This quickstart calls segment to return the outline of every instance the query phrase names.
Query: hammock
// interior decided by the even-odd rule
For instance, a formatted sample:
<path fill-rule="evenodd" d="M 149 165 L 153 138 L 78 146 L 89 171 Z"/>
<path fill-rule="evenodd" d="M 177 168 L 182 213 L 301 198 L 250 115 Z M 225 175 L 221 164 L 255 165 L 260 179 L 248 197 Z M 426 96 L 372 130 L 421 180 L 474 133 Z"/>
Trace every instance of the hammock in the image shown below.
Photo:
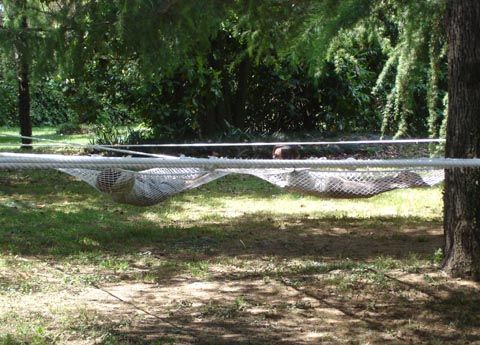
<path fill-rule="evenodd" d="M 254 176 L 286 190 L 323 197 L 336 198 L 360 198 L 370 197 L 391 190 L 404 188 L 433 186 L 442 182 L 444 178 L 443 167 L 473 164 L 480 164 L 477 160 L 457 160 L 439 159 L 417 160 L 327 160 L 298 160 L 290 161 L 268 160 L 212 159 L 180 158 L 118 158 L 75 156 L 0 153 L 0 169 L 55 169 L 78 178 L 120 203 L 142 206 L 154 205 L 180 192 L 192 189 L 230 174 L 244 174 Z"/>
<path fill-rule="evenodd" d="M 76 177 L 92 186 L 101 192 L 111 197 L 115 202 L 140 206 L 149 206 L 154 205 L 180 192 L 198 187 L 228 174 L 228 173 L 220 171 L 215 171 L 209 172 L 198 169 L 180 168 L 181 169 L 156 168 L 138 172 L 131 171 L 127 170 L 106 168 L 102 170 L 80 169 L 58 169 L 61 171 Z"/>

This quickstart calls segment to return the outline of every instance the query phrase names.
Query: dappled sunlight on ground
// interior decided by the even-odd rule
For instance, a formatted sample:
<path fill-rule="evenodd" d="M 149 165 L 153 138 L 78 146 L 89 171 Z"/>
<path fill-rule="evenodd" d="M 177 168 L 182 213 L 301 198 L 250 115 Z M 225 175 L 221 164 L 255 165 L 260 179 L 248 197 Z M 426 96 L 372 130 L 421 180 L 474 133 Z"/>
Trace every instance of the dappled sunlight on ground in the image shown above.
<path fill-rule="evenodd" d="M 441 189 L 398 191 L 366 200 L 324 200 L 282 193 L 276 189 L 249 179 L 232 180 L 233 187 L 223 183 L 211 186 L 207 193 L 201 190 L 183 194 L 152 208 L 139 208 L 115 204 L 91 189 L 58 173 L 37 174 L 13 177 L 0 194 L 0 321 L 0 334 L 7 334 L 18 342 L 95 344 L 133 344 L 151 342 L 174 344 L 289 344 L 414 343 L 459 344 L 480 342 L 480 284 L 447 278 L 439 270 L 441 239 Z M 26 181 L 41 181 L 58 185 L 54 191 L 40 183 L 33 189 Z M 244 191 L 233 196 L 228 192 L 232 189 Z"/>

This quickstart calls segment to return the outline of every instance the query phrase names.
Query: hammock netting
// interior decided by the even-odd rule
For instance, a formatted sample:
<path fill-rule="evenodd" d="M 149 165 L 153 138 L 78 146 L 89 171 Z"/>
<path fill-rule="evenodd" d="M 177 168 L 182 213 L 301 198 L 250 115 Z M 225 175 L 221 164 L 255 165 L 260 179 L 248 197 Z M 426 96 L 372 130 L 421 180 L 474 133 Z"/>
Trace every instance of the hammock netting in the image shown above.
<path fill-rule="evenodd" d="M 292 161 L 260 160 L 201 159 L 189 158 L 182 159 L 81 157 L 53 155 L 16 154 L 0 153 L 0 169 L 55 169 L 80 179 L 120 203 L 142 206 L 154 205 L 178 193 L 198 187 L 222 177 L 233 174 L 242 174 L 254 176 L 286 190 L 328 198 L 365 198 L 396 189 L 433 186 L 442 182 L 444 178 L 444 168 L 453 162 L 446 160 L 419 160 L 415 161 L 401 160 L 392 160 L 387 164 L 383 161 L 364 161 L 347 160 L 339 161 L 305 160 Z M 154 167 L 146 170 L 141 167 Z"/>
<path fill-rule="evenodd" d="M 232 174 L 243 174 L 255 176 L 272 184 L 288 191 L 298 192 L 322 197 L 337 198 L 354 198 L 369 197 L 394 189 L 432 186 L 443 181 L 443 170 L 391 171 L 321 171 L 306 169 L 235 169 L 215 170 L 211 171 L 193 168 L 156 168 L 138 172 L 128 170 L 107 168 L 102 170 L 80 169 L 59 169 L 64 172 L 86 182 L 101 192 L 109 196 L 116 202 L 140 206 L 148 206 L 156 204 L 177 193 L 195 188 L 224 176 Z"/>
<path fill-rule="evenodd" d="M 58 169 L 61 171 L 76 177 L 92 186 L 101 192 L 111 197 L 115 202 L 140 206 L 151 206 L 163 201 L 169 197 L 183 191 L 195 188 L 226 175 L 227 173 L 220 171 L 215 171 L 209 172 L 198 169 L 190 168 L 156 168 L 138 172 L 128 170 L 107 168 L 102 170 L 80 169 Z"/>

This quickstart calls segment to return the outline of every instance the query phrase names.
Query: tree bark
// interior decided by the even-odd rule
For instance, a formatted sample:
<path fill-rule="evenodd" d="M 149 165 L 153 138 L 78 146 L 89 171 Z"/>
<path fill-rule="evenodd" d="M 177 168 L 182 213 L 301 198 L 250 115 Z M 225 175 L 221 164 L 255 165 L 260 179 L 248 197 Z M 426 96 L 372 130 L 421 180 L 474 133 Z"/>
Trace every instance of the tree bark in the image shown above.
<path fill-rule="evenodd" d="M 480 158 L 480 0 L 448 0 L 447 27 L 449 43 L 448 63 L 449 67 L 449 110 L 447 130 L 446 157 L 457 158 Z M 445 236 L 443 269 L 452 276 L 480 280 L 480 170 L 471 168 L 457 168 L 446 171 L 444 201 L 444 226 Z"/>
<path fill-rule="evenodd" d="M 26 35 L 26 31 L 28 30 L 27 16 L 22 16 L 21 29 L 22 30 L 16 43 L 17 67 L 18 89 L 18 111 L 20 127 L 20 136 L 31 137 L 32 135 L 32 125 L 30 113 L 30 101 L 29 78 L 28 43 Z M 31 149 L 32 140 L 27 138 L 22 138 L 21 140 L 23 145 L 22 148 L 27 149 Z"/>

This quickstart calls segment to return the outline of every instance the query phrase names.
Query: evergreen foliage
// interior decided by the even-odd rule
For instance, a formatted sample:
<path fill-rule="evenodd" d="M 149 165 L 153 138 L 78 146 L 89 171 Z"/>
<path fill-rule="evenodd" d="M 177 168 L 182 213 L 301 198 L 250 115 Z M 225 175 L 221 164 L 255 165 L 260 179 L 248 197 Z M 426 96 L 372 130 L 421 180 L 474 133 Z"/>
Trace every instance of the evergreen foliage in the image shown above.
<path fill-rule="evenodd" d="M 440 105 L 446 91 L 446 60 L 445 56 L 446 44 L 443 21 L 445 6 L 445 0 L 409 1 L 384 0 L 386 1 L 318 1 L 311 15 L 311 20 L 306 22 L 303 36 L 294 39 L 294 47 L 301 46 L 300 52 L 310 57 L 310 62 L 316 69 L 316 75 L 321 75 L 321 67 L 327 60 L 324 52 L 333 52 L 333 61 L 350 61 L 350 71 L 358 71 L 368 66 L 360 62 L 357 58 L 367 53 L 372 45 L 356 50 L 342 49 L 341 45 L 349 46 L 349 40 L 345 38 L 359 30 L 365 30 L 370 37 L 370 41 L 380 46 L 383 56 L 384 67 L 377 76 L 377 81 L 371 91 L 377 100 L 382 119 L 382 134 L 392 134 L 397 137 L 422 134 L 428 131 L 431 136 L 437 136 L 442 122 L 445 116 L 445 112 Z M 358 78 L 369 80 L 368 76 L 364 74 Z"/>
<path fill-rule="evenodd" d="M 154 129 L 157 137 L 171 138 L 219 135 L 235 128 L 242 131 L 311 131 L 338 132 L 367 131 L 397 136 L 440 135 L 446 116 L 443 99 L 446 93 L 446 41 L 443 29 L 444 0 L 412 1 L 385 0 L 307 1 L 286 0 L 248 1 L 175 1 L 108 0 L 86 1 L 4 0 L 0 40 L 1 61 L 5 64 L 14 60 L 15 42 L 21 37 L 29 43 L 28 59 L 33 75 L 33 116 L 35 122 L 58 123 L 67 121 L 99 123 L 125 123 L 142 121 Z M 0 86 L 6 103 L 2 123 L 12 123 L 12 76 L 3 70 Z M 22 15 L 28 18 L 29 30 L 20 27 Z"/>

